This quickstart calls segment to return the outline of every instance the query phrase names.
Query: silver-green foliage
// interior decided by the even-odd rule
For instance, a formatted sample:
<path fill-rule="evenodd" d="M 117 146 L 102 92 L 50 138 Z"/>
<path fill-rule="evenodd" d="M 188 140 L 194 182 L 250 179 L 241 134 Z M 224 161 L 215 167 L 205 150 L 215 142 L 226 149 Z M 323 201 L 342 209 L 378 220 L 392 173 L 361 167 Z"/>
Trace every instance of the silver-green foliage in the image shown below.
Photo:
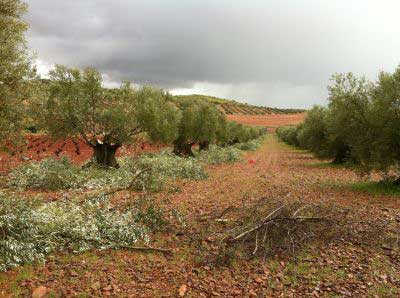
<path fill-rule="evenodd" d="M 210 164 L 231 163 L 235 162 L 239 160 L 241 155 L 241 151 L 233 146 L 221 147 L 215 145 L 211 145 L 209 149 L 204 151 L 200 151 L 196 153 L 196 159 L 197 159 L 202 162 Z"/>
<path fill-rule="evenodd" d="M 179 157 L 175 155 L 170 152 L 165 150 L 159 153 L 154 154 L 154 153 L 145 154 L 140 157 L 137 162 L 139 168 L 151 168 L 152 171 L 162 176 L 175 179 L 181 178 L 202 179 L 206 178 L 207 176 L 202 166 L 193 158 L 185 158 Z"/>
<path fill-rule="evenodd" d="M 234 147 L 240 150 L 247 151 L 255 151 L 260 148 L 263 142 L 264 138 L 264 136 L 262 136 L 256 139 L 253 139 L 247 142 L 235 144 Z"/>
<path fill-rule="evenodd" d="M 9 186 L 16 187 L 22 189 L 32 188 L 33 189 L 47 189 L 51 190 L 64 189 L 78 188 L 82 182 L 80 181 L 79 168 L 73 164 L 69 159 L 64 157 L 59 160 L 48 158 L 50 159 L 45 159 L 39 162 L 35 161 L 25 164 L 13 170 L 9 175 Z"/>
<path fill-rule="evenodd" d="M 180 115 L 179 111 L 172 102 L 170 95 L 162 90 L 150 87 L 133 88 L 131 84 L 127 82 L 123 83 L 120 88 L 111 90 L 104 88 L 101 73 L 93 68 L 87 68 L 83 70 L 58 65 L 49 73 L 50 77 L 49 85 L 44 85 L 44 99 L 36 103 L 35 114 L 42 128 L 47 130 L 52 136 L 59 138 L 81 136 L 89 146 L 95 146 L 104 143 L 121 145 L 128 142 L 135 141 L 134 136 L 138 134 L 146 133 L 149 138 L 155 141 L 169 142 L 176 138 L 177 125 Z"/>
<path fill-rule="evenodd" d="M 131 186 L 135 190 L 161 191 L 168 179 L 203 179 L 207 177 L 202 165 L 192 158 L 187 159 L 179 157 L 166 151 L 161 152 L 145 154 L 137 158 L 124 157 L 120 159 L 120 169 L 110 169 L 106 170 L 95 167 L 91 167 L 83 169 L 75 165 L 68 159 L 64 157 L 59 160 L 53 159 L 48 159 L 27 163 L 13 170 L 9 175 L 9 186 L 20 189 L 48 189 L 52 190 L 67 189 L 111 189 Z"/>
<path fill-rule="evenodd" d="M 148 232 L 163 223 L 162 216 L 162 211 L 154 207 L 149 208 L 149 203 L 143 208 L 143 201 L 139 200 L 142 204 L 127 206 L 121 210 L 112 207 L 107 197 L 101 196 L 82 202 L 71 200 L 62 200 L 46 203 L 31 199 L 28 200 L 0 193 L 0 272 L 16 266 L 37 261 L 44 261 L 46 255 L 53 252 L 62 251 L 74 252 L 78 253 L 92 249 L 120 248 L 140 241 L 149 242 Z"/>
<path fill-rule="evenodd" d="M 10 143 L 14 143 L 22 127 L 23 118 L 28 118 L 24 114 L 24 106 L 23 101 L 29 93 L 30 86 L 28 78 L 31 78 L 33 74 L 30 65 L 30 58 L 27 49 L 25 37 L 25 33 L 28 27 L 22 18 L 27 9 L 26 4 L 19 0 L 0 0 L 0 146 L 7 147 Z"/>

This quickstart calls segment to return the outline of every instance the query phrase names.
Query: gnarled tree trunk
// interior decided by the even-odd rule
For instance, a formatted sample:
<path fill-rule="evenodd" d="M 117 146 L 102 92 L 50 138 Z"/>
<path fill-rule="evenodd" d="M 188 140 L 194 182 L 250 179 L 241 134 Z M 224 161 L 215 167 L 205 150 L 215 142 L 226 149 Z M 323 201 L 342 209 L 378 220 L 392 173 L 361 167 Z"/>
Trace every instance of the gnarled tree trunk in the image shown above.
<path fill-rule="evenodd" d="M 95 146 L 92 147 L 93 151 L 92 162 L 102 167 L 108 168 L 109 167 L 115 168 L 119 168 L 119 166 L 116 159 L 116 152 L 121 145 L 117 144 L 99 143 L 97 142 Z"/>
<path fill-rule="evenodd" d="M 350 148 L 347 144 L 343 143 L 341 143 L 337 148 L 335 156 L 333 161 L 331 162 L 334 164 L 341 164 L 347 161 L 350 157 L 350 152 L 351 154 Z"/>
<path fill-rule="evenodd" d="M 239 139 L 235 138 L 235 139 L 228 141 L 228 145 L 231 146 L 236 144 L 239 143 Z"/>
<path fill-rule="evenodd" d="M 210 145 L 210 142 L 206 141 L 202 141 L 200 142 L 199 143 L 199 149 L 200 151 L 204 150 L 208 150 Z"/>
<path fill-rule="evenodd" d="M 193 142 L 188 142 L 182 139 L 183 138 L 179 138 L 173 142 L 174 146 L 173 153 L 176 155 L 184 157 L 193 157 L 194 155 L 192 151 Z"/>
<path fill-rule="evenodd" d="M 396 179 L 393 181 L 393 184 L 395 184 L 393 185 L 400 186 L 400 177 Z"/>

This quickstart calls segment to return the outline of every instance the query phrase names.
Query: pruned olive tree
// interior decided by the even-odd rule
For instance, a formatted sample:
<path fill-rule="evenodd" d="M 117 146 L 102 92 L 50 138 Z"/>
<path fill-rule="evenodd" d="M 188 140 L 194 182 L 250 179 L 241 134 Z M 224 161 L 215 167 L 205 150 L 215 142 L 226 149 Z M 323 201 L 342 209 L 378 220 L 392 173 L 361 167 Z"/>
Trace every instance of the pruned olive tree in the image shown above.
<path fill-rule="evenodd" d="M 180 101 L 180 107 L 182 115 L 179 127 L 179 133 L 177 138 L 175 139 L 173 152 L 179 156 L 193 156 L 192 145 L 199 143 L 199 150 L 207 150 L 212 143 L 216 143 L 221 135 L 221 131 L 224 129 L 226 121 L 225 115 L 224 115 L 213 105 L 205 102 L 197 101 Z"/>
<path fill-rule="evenodd" d="M 199 103 L 198 106 L 197 125 L 195 138 L 197 139 L 199 146 L 199 150 L 208 150 L 210 144 L 218 142 L 221 132 L 224 128 L 226 123 L 226 118 L 224 114 L 220 111 L 213 105 L 205 103 Z"/>
<path fill-rule="evenodd" d="M 169 142 L 176 139 L 180 113 L 178 109 L 171 101 L 171 96 L 163 91 L 149 87 L 143 87 L 135 90 L 130 83 L 125 83 L 118 89 L 108 90 L 103 87 L 101 74 L 93 68 L 88 68 L 82 71 L 78 69 L 69 68 L 62 66 L 56 66 L 49 74 L 50 80 L 47 86 L 47 95 L 45 99 L 36 109 L 38 115 L 43 127 L 55 138 L 72 138 L 81 137 L 93 150 L 93 162 L 104 167 L 118 167 L 116 159 L 116 151 L 124 144 L 134 141 L 136 136 L 144 134 L 152 141 Z"/>
<path fill-rule="evenodd" d="M 27 51 L 25 36 L 25 32 L 27 29 L 27 25 L 21 18 L 26 11 L 27 7 L 22 1 L 16 0 L 0 0 L 0 148 L 13 142 L 23 126 L 22 123 L 23 117 L 22 117 L 25 106 L 23 100 L 26 99 L 28 92 L 28 85 L 27 81 L 32 75 L 32 70 L 30 66 L 30 58 Z"/>
<path fill-rule="evenodd" d="M 178 128 L 178 133 L 177 137 L 173 142 L 174 147 L 173 149 L 173 153 L 179 156 L 194 156 L 192 151 L 192 147 L 195 143 L 196 128 L 197 128 L 196 120 L 198 111 L 197 105 L 193 102 L 188 101 L 184 101 L 179 104 L 181 112 L 181 116 Z"/>

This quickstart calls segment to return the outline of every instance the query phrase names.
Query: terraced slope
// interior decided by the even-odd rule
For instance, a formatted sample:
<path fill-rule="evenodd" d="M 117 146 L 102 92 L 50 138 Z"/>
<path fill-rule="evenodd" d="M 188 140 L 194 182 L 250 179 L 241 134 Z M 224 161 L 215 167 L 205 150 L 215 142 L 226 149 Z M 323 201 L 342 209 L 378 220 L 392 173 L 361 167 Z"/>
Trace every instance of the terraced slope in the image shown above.
<path fill-rule="evenodd" d="M 192 94 L 194 95 L 184 95 L 174 96 L 175 99 L 180 100 L 188 99 L 195 100 L 204 100 L 219 106 L 217 107 L 228 115 L 258 115 L 281 114 L 293 114 L 297 113 L 304 112 L 304 110 L 298 109 L 283 109 L 268 107 L 250 105 L 245 103 L 242 103 L 232 100 L 223 99 L 211 96 Z"/>

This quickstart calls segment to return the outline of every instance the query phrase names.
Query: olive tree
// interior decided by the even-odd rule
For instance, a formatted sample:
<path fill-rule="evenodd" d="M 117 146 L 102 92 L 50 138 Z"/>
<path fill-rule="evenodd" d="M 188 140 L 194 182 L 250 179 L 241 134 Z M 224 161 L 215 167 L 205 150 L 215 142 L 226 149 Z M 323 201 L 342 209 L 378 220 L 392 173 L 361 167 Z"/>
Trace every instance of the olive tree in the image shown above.
<path fill-rule="evenodd" d="M 225 130 L 226 119 L 225 115 L 217 109 L 214 105 L 208 104 L 203 102 L 203 103 L 198 104 L 197 124 L 195 140 L 196 138 L 198 142 L 200 150 L 205 150 L 209 149 L 210 143 L 214 143 L 218 142 L 221 135 L 221 131 Z"/>
<path fill-rule="evenodd" d="M 47 96 L 40 106 L 36 109 L 43 126 L 53 138 L 72 138 L 81 137 L 93 150 L 93 156 L 92 161 L 104 167 L 118 167 L 115 155 L 118 149 L 125 143 L 134 141 L 136 136 L 144 134 L 152 141 L 170 142 L 176 138 L 180 114 L 176 106 L 172 103 L 171 96 L 163 91 L 149 87 L 143 87 L 135 90 L 130 83 L 125 83 L 118 89 L 108 90 L 103 87 L 101 74 L 93 68 L 88 68 L 82 71 L 78 69 L 69 68 L 62 66 L 56 66 L 49 74 L 50 80 L 47 86 Z"/>
<path fill-rule="evenodd" d="M 398 67 L 393 74 L 384 72 L 380 73 L 378 80 L 372 94 L 372 99 L 370 115 L 370 130 L 370 134 L 368 147 L 371 151 L 371 155 L 364 159 L 364 163 L 369 168 L 366 170 L 376 170 L 384 172 L 391 172 L 400 176 L 400 67 Z M 400 178 L 395 181 L 400 184 Z"/>
<path fill-rule="evenodd" d="M 297 138 L 299 146 L 309 150 L 315 154 L 320 157 L 326 157 L 330 156 L 329 150 L 330 146 L 329 137 L 327 129 L 326 116 L 327 118 L 327 109 L 319 106 L 314 106 L 308 113 L 302 124 L 298 126 Z"/>
<path fill-rule="evenodd" d="M 30 65 L 30 59 L 27 51 L 26 42 L 24 34 L 27 29 L 27 25 L 22 19 L 23 14 L 26 12 L 27 6 L 22 2 L 18 0 L 0 0 L 0 148 L 14 141 L 16 136 L 22 127 L 23 111 L 25 106 L 23 102 L 27 95 L 28 88 L 27 79 L 32 76 L 32 71 Z"/>
<path fill-rule="evenodd" d="M 254 139 L 260 136 L 265 133 L 265 128 L 247 126 L 242 124 L 231 121 L 228 121 L 227 125 L 226 123 L 225 135 L 223 138 L 225 144 L 228 145 L 233 145 L 237 143 L 247 142 L 252 139 Z"/>
<path fill-rule="evenodd" d="M 289 145 L 298 146 L 299 146 L 298 135 L 298 127 L 300 126 L 282 126 L 277 128 L 276 132 L 280 140 L 281 140 L 289 144 Z"/>
<path fill-rule="evenodd" d="M 327 117 L 327 128 L 331 144 L 330 145 L 331 154 L 334 156 L 334 162 L 341 163 L 349 159 L 355 162 L 359 162 L 359 157 L 368 153 L 365 150 L 368 146 L 370 138 L 369 122 L 368 117 L 370 106 L 370 96 L 373 85 L 364 78 L 357 78 L 351 73 L 339 74 L 333 76 L 334 84 L 328 87 L 329 93 L 329 103 Z"/>
<path fill-rule="evenodd" d="M 225 130 L 225 124 L 226 120 L 224 115 L 212 104 L 201 101 L 186 100 L 179 103 L 182 115 L 179 125 L 179 132 L 177 137 L 174 142 L 174 148 L 173 152 L 177 155 L 182 156 L 193 156 L 192 146 L 198 142 L 200 151 L 208 149 L 209 145 L 213 143 L 216 143 L 221 136 L 221 131 Z"/>

